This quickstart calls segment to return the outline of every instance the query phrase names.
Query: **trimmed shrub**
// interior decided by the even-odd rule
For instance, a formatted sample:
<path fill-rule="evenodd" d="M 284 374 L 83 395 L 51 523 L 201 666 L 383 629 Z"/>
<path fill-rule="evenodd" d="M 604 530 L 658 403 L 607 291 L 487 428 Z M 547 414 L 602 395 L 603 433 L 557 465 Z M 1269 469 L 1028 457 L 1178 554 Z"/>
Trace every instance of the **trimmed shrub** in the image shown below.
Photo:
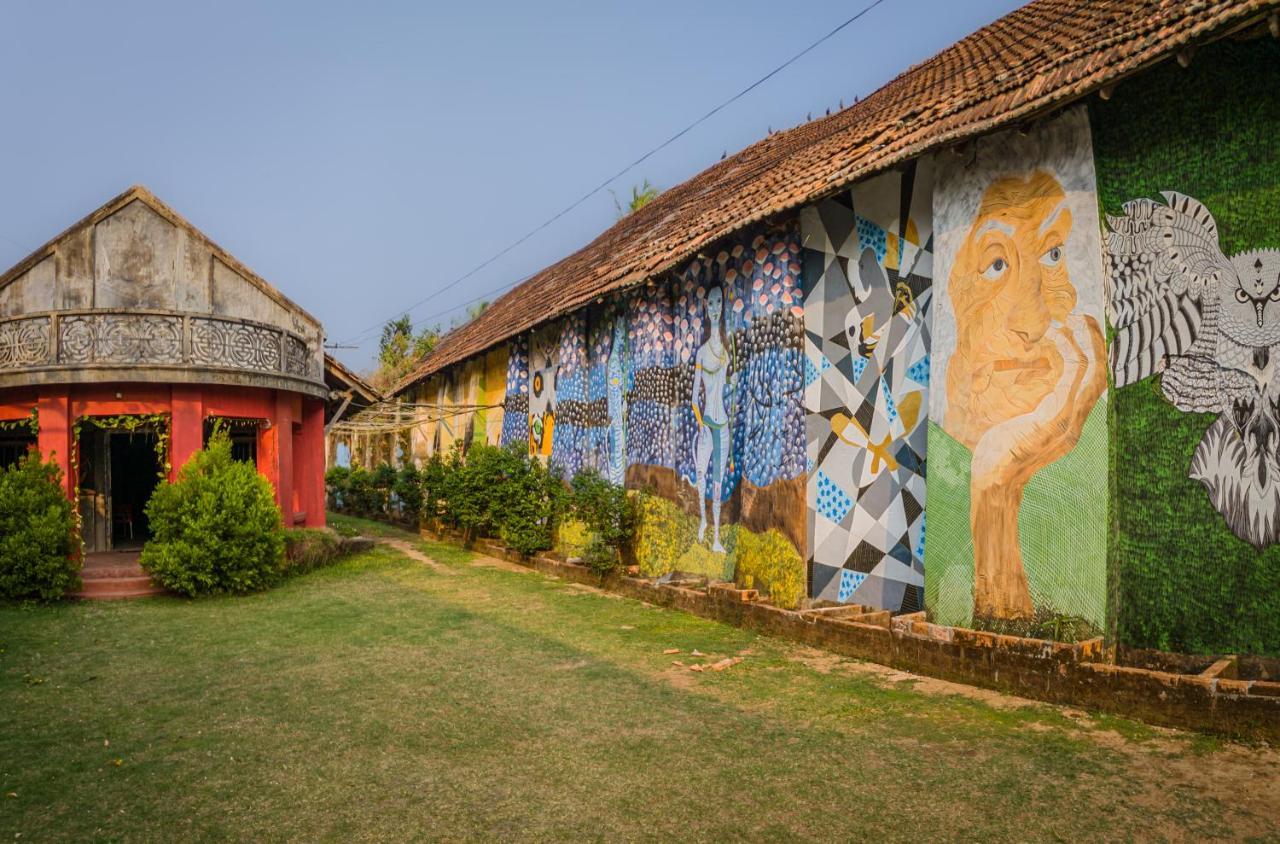
<path fill-rule="evenodd" d="M 398 471 L 392 486 L 392 490 L 398 502 L 400 517 L 415 522 L 421 517 L 424 503 L 424 494 L 421 475 L 412 464 L 407 464 Z"/>
<path fill-rule="evenodd" d="M 366 470 L 361 467 L 355 467 L 350 472 L 347 482 L 347 490 L 344 499 L 345 508 L 350 511 L 363 516 L 369 516 L 376 515 L 382 512 L 382 506 L 381 495 L 374 485 L 372 475 Z"/>
<path fill-rule="evenodd" d="M 574 476 L 572 483 L 572 509 L 575 516 L 580 520 L 607 545 L 619 551 L 630 546 L 634 538 L 638 514 L 637 504 L 622 485 L 615 484 L 605 478 L 596 469 L 587 469 Z"/>
<path fill-rule="evenodd" d="M 505 457 L 506 491 L 500 498 L 495 518 L 499 526 L 499 536 L 505 544 L 522 554 L 531 555 L 551 548 L 566 503 L 567 493 L 558 472 L 543 466 L 537 459 L 528 457 L 524 452 L 524 445 L 520 444 L 507 448 Z"/>
<path fill-rule="evenodd" d="M 789 610 L 798 607 L 805 590 L 806 573 L 804 561 L 791 542 L 776 529 L 771 529 L 761 534 L 756 534 L 746 530 L 738 530 L 735 581 L 741 586 L 751 585 L 767 594 L 775 605 Z"/>
<path fill-rule="evenodd" d="M 341 466 L 335 466 L 326 471 L 324 477 L 329 508 L 337 510 L 345 509 L 348 505 L 347 501 L 349 482 L 351 471 L 349 467 Z"/>
<path fill-rule="evenodd" d="M 52 600 L 80 587 L 79 573 L 82 563 L 71 503 L 62 490 L 62 474 L 55 462 L 43 463 L 36 452 L 29 452 L 15 466 L 0 470 L 0 597 L 22 599 L 32 598 Z"/>
<path fill-rule="evenodd" d="M 154 537 L 144 547 L 140 562 L 154 580 L 169 590 L 193 597 L 221 593 L 243 593 L 263 589 L 277 582 L 283 569 L 284 537 L 281 514 L 270 483 L 249 464 L 232 460 L 230 438 L 218 431 L 204 450 L 196 452 L 180 471 L 176 483 L 162 482 L 145 508 Z"/>

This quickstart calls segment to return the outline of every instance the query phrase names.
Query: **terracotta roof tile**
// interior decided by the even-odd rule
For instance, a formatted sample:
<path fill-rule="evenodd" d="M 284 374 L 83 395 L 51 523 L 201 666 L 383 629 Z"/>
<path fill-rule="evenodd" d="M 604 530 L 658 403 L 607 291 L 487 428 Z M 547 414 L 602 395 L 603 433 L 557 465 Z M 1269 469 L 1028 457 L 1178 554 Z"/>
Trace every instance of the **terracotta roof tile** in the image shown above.
<path fill-rule="evenodd" d="M 837 113 L 770 136 L 668 190 L 582 248 L 500 297 L 477 319 L 449 334 L 395 391 L 548 320 L 574 310 L 603 295 L 670 270 L 736 230 L 835 193 L 848 184 L 923 153 L 1056 108 L 1162 59 L 1184 46 L 1245 23 L 1280 6 L 1280 0 L 1034 0 L 897 77 L 864 100 Z"/>

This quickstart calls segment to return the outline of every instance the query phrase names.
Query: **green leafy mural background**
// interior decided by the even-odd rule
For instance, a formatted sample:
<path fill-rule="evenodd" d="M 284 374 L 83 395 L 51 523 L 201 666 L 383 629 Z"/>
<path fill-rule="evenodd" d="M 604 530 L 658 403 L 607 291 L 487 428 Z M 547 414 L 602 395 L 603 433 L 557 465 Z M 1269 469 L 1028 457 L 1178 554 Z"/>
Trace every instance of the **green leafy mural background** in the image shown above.
<path fill-rule="evenodd" d="M 1215 416 L 1180 412 L 1162 396 L 1158 375 L 1111 393 L 1112 598 L 1117 639 L 1123 645 L 1198 653 L 1280 654 L 1280 546 L 1257 550 L 1234 535 L 1211 503 L 1202 484 L 1187 477 L 1192 454 Z M 1280 43 L 1269 38 L 1200 51 L 1186 70 L 1172 61 L 1118 87 L 1112 100 L 1091 103 L 1099 198 L 1104 214 L 1119 214 L 1125 201 L 1173 190 L 1199 199 L 1216 217 L 1223 253 L 1280 247 L 1280 160 L 1277 137 L 1280 125 Z"/>

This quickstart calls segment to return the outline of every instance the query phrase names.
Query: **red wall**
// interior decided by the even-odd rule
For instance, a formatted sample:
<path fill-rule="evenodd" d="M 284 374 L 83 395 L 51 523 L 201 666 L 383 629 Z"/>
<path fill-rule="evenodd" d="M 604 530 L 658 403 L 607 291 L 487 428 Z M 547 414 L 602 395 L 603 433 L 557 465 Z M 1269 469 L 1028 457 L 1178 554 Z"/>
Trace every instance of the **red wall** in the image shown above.
<path fill-rule="evenodd" d="M 0 391 L 0 419 L 26 418 L 34 405 L 39 413 L 38 447 L 46 459 L 53 458 L 62 469 L 67 496 L 74 496 L 74 481 L 70 473 L 73 422 L 80 417 L 163 413 L 171 416 L 170 478 L 176 477 L 177 471 L 203 443 L 203 420 L 215 416 L 261 419 L 267 422 L 258 429 L 257 468 L 273 485 L 287 526 L 324 527 L 323 450 L 323 402 L 293 393 L 252 388 L 188 385 L 110 384 L 42 387 L 37 391 Z"/>

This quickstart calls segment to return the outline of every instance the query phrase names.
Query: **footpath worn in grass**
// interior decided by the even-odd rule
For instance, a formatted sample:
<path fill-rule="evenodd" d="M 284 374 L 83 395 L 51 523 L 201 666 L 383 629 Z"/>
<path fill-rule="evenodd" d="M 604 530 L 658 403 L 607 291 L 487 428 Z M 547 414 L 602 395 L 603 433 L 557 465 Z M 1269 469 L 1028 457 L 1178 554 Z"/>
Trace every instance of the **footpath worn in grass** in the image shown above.
<path fill-rule="evenodd" d="M 836 658 L 723 625 L 599 593 L 381 528 L 410 542 L 453 571 L 445 574 L 383 546 L 260 595 L 193 602 L 171 598 L 44 607 L 0 606 L 0 840 L 348 840 L 577 838 L 991 840 L 1280 837 L 1280 755 L 1264 747 L 1244 747 L 973 691 Z M 697 673 L 671 664 L 713 662 L 728 655 L 744 659 L 726 671 Z"/>

